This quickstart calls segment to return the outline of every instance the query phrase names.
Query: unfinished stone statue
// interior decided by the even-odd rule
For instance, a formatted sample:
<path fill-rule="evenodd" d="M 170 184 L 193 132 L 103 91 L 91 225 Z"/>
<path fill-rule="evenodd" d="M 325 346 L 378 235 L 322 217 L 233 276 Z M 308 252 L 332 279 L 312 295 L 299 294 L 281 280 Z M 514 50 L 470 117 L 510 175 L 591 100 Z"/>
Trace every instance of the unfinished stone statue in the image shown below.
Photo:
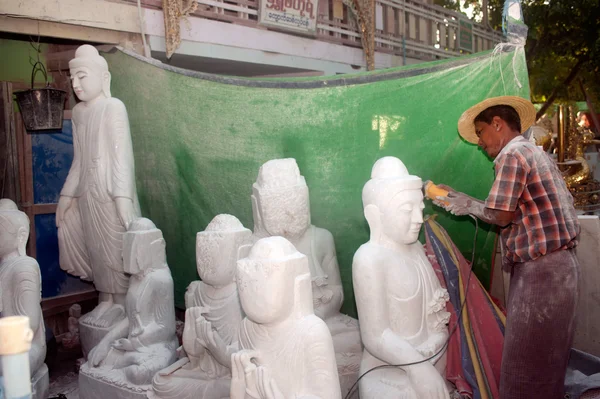
<path fill-rule="evenodd" d="M 333 339 L 342 391 L 344 395 L 356 381 L 362 352 L 358 322 L 349 316 L 339 313 L 344 297 L 334 241 L 332 234 L 327 230 L 311 225 L 309 190 L 304 178 L 301 174 L 294 158 L 270 160 L 262 165 L 259 171 L 257 180 L 253 186 L 252 202 L 254 219 L 254 240 L 270 236 L 282 236 L 291 242 L 308 260 L 312 283 L 312 290 L 315 314 L 324 320 L 329 328 Z"/>
<path fill-rule="evenodd" d="M 63 337 L 61 341 L 63 346 L 66 348 L 73 348 L 79 345 L 79 319 L 81 315 L 81 306 L 78 304 L 73 304 L 69 309 L 68 327 L 68 331 Z"/>
<path fill-rule="evenodd" d="M 397 365 L 421 361 L 437 354 L 433 359 L 418 364 L 400 368 L 382 368 L 366 374 L 359 382 L 361 399 L 448 399 L 449 395 L 444 378 L 446 359 L 445 352 L 438 354 L 449 336 L 447 325 L 450 315 L 445 309 L 449 297 L 447 291 L 442 288 L 418 238 L 423 219 L 422 213 L 423 207 L 422 181 L 419 177 L 410 175 L 402 162 L 396 157 L 384 157 L 376 162 L 372 170 L 371 179 L 364 186 L 362 196 L 365 216 L 370 228 L 370 240 L 359 248 L 353 259 L 353 283 L 358 312 L 361 323 L 361 336 L 365 347 L 360 370 L 361 375 L 374 367 L 385 365 Z"/>
<path fill-rule="evenodd" d="M 247 258 L 238 261 L 237 281 L 241 303 L 246 316 L 241 325 L 239 337 L 241 350 L 232 356 L 231 399 L 286 399 L 290 398 L 321 399 L 341 399 L 341 394 L 332 339 L 326 324 L 314 314 L 311 287 L 311 278 L 307 257 L 297 251 L 291 243 L 282 237 L 268 237 L 260 240 L 253 246 Z"/>
<path fill-rule="evenodd" d="M 81 102 L 74 107 L 72 115 L 73 127 L 74 157 L 71 168 L 61 192 L 56 214 L 61 269 L 86 280 L 92 281 L 99 292 L 99 305 L 91 312 L 83 316 L 80 321 L 82 347 L 85 356 L 112 327 L 125 318 L 123 307 L 129 279 L 123 270 L 122 251 L 122 237 L 131 221 L 140 215 L 134 176 L 134 161 L 127 112 L 123 103 L 110 95 L 110 75 L 106 61 L 91 45 L 83 45 L 76 50 L 75 57 L 69 63 L 73 89 Z"/>
<path fill-rule="evenodd" d="M 181 357 L 177 362 L 156 374 L 153 380 L 153 389 L 148 395 L 149 399 L 158 398 L 187 399 L 220 399 L 229 398 L 231 379 L 231 355 L 238 350 L 238 332 L 243 316 L 235 279 L 239 248 L 251 237 L 251 231 L 245 228 L 237 218 L 226 213 L 215 217 L 203 232 L 198 232 L 196 240 L 196 259 L 198 273 L 202 281 L 191 282 L 186 293 L 186 314 L 183 338 L 183 347 L 180 351 Z"/>
<path fill-rule="evenodd" d="M 41 298 L 41 277 L 39 265 L 36 260 L 26 255 L 26 245 L 29 237 L 30 227 L 29 219 L 25 213 L 21 212 L 13 201 L 9 199 L 0 199 L 0 317 L 17 316 L 28 316 L 30 323 L 30 328 L 34 333 L 29 354 L 29 361 L 33 399 L 44 399 L 48 397 L 49 381 L 48 369 L 44 361 L 46 353 L 46 343 L 44 323 L 40 304 Z M 0 364 L 0 376 L 2 376 L 2 369 Z"/>
<path fill-rule="evenodd" d="M 123 245 L 124 271 L 132 275 L 125 302 L 126 318 L 122 320 L 107 333 L 88 355 L 88 361 L 81 367 L 79 375 L 80 399 L 131 398 L 145 398 L 155 373 L 171 364 L 175 361 L 178 342 L 175 332 L 175 318 L 173 280 L 166 261 L 165 244 L 162 233 L 150 220 L 143 218 L 133 220 L 124 236 Z"/>

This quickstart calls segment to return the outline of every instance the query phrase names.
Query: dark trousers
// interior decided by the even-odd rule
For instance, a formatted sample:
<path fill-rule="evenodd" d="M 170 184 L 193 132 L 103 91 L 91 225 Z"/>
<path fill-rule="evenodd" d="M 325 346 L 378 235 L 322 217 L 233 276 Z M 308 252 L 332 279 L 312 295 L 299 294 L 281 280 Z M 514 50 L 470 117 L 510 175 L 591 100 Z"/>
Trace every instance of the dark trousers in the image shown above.
<path fill-rule="evenodd" d="M 575 256 L 574 250 L 560 250 L 531 261 L 512 265 L 501 373 L 500 392 L 500 399 L 558 399 L 564 397 L 564 380 L 574 333 L 576 308 L 579 289 L 579 264 Z"/>

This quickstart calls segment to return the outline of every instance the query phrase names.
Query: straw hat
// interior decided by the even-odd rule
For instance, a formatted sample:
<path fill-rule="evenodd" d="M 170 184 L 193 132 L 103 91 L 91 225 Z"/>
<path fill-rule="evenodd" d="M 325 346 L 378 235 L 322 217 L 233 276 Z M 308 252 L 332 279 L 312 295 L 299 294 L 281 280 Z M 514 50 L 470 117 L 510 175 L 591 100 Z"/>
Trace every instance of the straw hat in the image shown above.
<path fill-rule="evenodd" d="M 507 105 L 513 107 L 519 115 L 521 126 L 521 134 L 536 122 L 536 111 L 533 105 L 530 101 L 520 97 L 514 96 L 500 96 L 487 99 L 471 107 L 462 114 L 458 121 L 458 130 L 460 135 L 467 141 L 474 144 L 478 143 L 478 138 L 475 131 L 474 120 L 480 113 L 490 107 L 498 105 Z"/>

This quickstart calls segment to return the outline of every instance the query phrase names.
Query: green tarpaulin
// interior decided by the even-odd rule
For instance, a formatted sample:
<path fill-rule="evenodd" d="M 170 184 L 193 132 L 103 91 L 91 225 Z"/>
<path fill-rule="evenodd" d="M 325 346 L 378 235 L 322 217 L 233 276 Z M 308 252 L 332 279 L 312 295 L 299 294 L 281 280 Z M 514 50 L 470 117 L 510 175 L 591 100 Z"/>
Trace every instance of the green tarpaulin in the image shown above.
<path fill-rule="evenodd" d="M 463 141 L 457 133 L 457 119 L 466 108 L 485 98 L 498 95 L 517 95 L 530 98 L 524 52 L 482 53 L 477 55 L 401 68 L 327 78 L 268 80 L 229 78 L 177 69 L 120 51 L 105 54 L 110 66 L 113 95 L 123 101 L 128 109 L 135 153 L 137 185 L 143 214 L 154 221 L 163 232 L 167 243 L 168 262 L 175 280 L 177 304 L 181 306 L 187 285 L 198 278 L 195 265 L 195 236 L 220 212 L 237 216 L 247 228 L 253 228 L 250 195 L 259 167 L 269 159 L 294 157 L 309 186 L 313 224 L 331 231 L 335 239 L 345 293 L 344 312 L 355 315 L 351 267 L 354 251 L 368 239 L 368 227 L 363 216 L 361 192 L 376 159 L 389 155 L 400 157 L 411 173 L 438 183 L 444 183 L 479 198 L 485 198 L 493 180 L 493 164 L 478 148 Z M 424 214 L 440 213 L 438 220 L 469 259 L 475 228 L 469 217 L 453 217 L 428 202 Z M 485 225 L 478 238 L 475 271 L 485 285 L 489 282 L 496 234 Z"/>

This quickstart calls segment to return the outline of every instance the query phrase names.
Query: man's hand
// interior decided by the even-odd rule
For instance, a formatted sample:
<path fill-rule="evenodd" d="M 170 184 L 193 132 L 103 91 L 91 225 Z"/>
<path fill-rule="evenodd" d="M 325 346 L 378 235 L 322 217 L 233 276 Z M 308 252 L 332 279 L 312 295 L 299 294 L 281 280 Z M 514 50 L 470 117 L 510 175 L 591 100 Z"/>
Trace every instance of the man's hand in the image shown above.
<path fill-rule="evenodd" d="M 438 196 L 432 203 L 443 208 L 453 214 L 458 216 L 467 215 L 472 215 L 487 223 L 494 224 L 504 227 L 511 223 L 514 218 L 515 211 L 505 211 L 487 208 L 484 202 L 460 192 L 456 191 L 450 187 L 441 184 L 437 186 L 444 189 L 449 192 L 446 197 Z"/>
<path fill-rule="evenodd" d="M 467 215 L 473 213 L 473 209 L 474 199 L 466 194 L 459 192 L 450 192 L 446 197 L 438 196 L 433 203 L 443 208 L 454 215 L 459 216 Z"/>

